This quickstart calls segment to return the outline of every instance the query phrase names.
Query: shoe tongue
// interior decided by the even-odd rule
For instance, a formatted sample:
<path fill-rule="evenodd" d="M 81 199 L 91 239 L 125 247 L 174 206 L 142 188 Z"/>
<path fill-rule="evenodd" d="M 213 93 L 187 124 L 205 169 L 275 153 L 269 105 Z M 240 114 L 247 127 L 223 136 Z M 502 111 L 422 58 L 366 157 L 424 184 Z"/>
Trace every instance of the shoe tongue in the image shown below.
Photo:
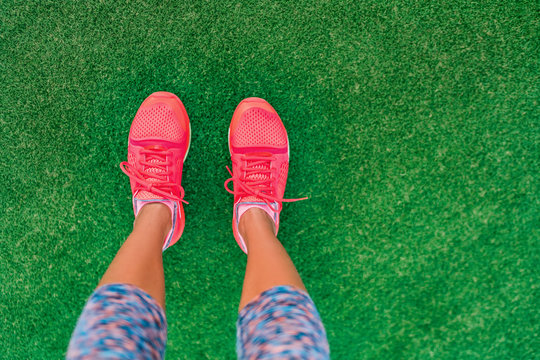
<path fill-rule="evenodd" d="M 160 145 L 148 145 L 144 147 L 144 149 L 149 150 L 162 150 L 160 151 L 166 150 L 166 148 Z"/>
<path fill-rule="evenodd" d="M 165 163 L 166 159 L 166 155 L 152 154 L 146 154 L 146 161 L 151 164 Z M 164 197 L 153 193 L 148 191 L 140 191 L 136 196 L 139 200 L 156 199 L 163 199 Z M 164 170 L 156 166 L 146 165 L 143 170 L 144 172 L 149 173 L 157 174 L 166 172 Z M 150 150 L 165 150 L 164 148 L 158 145 L 152 145 L 150 146 L 146 146 L 145 149 Z M 147 179 L 148 183 L 152 183 L 159 182 L 159 180 L 151 177 Z"/>
<path fill-rule="evenodd" d="M 247 175 L 246 176 L 245 180 L 250 181 L 260 181 L 269 179 L 269 172 L 258 172 L 254 171 Z M 256 162 L 260 162 L 260 160 L 251 160 L 247 159 L 247 165 L 253 170 L 257 169 L 266 170 L 270 170 L 270 162 L 266 162 L 255 165 L 251 165 L 251 163 Z M 250 155 L 260 157 L 269 157 L 273 155 L 264 151 L 259 153 L 250 153 Z M 243 201 L 261 201 L 260 198 L 253 195 L 242 198 Z"/>
<path fill-rule="evenodd" d="M 255 181 L 264 180 L 269 178 L 269 176 L 267 172 L 254 172 L 251 174 L 246 176 L 246 180 L 251 180 Z M 248 158 L 248 163 L 247 165 L 252 169 L 270 170 L 270 162 L 265 163 L 267 162 L 261 163 L 253 166 L 252 167 L 250 163 L 256 162 L 260 162 L 260 160 L 249 160 Z M 269 157 L 272 155 L 269 153 L 262 152 L 260 153 L 253 153 L 249 155 L 260 157 Z"/>

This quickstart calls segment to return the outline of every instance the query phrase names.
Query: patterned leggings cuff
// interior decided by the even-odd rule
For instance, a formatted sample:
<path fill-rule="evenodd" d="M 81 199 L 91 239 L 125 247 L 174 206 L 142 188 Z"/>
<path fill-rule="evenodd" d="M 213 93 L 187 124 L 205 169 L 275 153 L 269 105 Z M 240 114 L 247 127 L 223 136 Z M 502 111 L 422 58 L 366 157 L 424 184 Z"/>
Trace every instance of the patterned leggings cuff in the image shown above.
<path fill-rule="evenodd" d="M 239 359 L 329 359 L 329 348 L 325 331 L 318 312 L 313 302 L 307 293 L 291 286 L 278 286 L 265 291 L 240 311 L 237 323 L 237 353 Z"/>
<path fill-rule="evenodd" d="M 126 359 L 138 358 L 143 359 L 162 359 L 164 355 L 167 329 L 165 314 L 160 305 L 148 294 L 136 286 L 125 284 L 110 284 L 98 287 L 89 299 L 79 319 L 71 339 L 66 359 L 99 359 L 103 358 Z"/>

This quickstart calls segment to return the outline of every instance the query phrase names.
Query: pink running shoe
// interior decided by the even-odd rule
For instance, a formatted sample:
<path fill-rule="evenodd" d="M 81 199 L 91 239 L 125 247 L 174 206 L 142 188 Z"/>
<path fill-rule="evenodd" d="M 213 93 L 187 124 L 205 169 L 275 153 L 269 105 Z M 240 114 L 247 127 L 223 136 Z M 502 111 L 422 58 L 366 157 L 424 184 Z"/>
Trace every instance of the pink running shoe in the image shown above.
<path fill-rule="evenodd" d="M 162 203 L 170 208 L 172 216 L 172 227 L 163 244 L 163 251 L 176 243 L 183 232 L 185 224 L 183 203 L 187 203 L 184 199 L 184 190 L 181 185 L 183 164 L 189 149 L 191 137 L 190 123 L 185 107 L 176 95 L 166 92 L 157 92 L 150 95 L 141 105 L 132 123 L 129 135 L 128 146 L 128 161 L 120 164 L 122 171 L 130 177 L 130 183 L 133 196 L 133 206 L 135 217 L 144 205 L 151 203 Z"/>
<path fill-rule="evenodd" d="M 232 227 L 234 236 L 241 249 L 247 254 L 247 247 L 238 230 L 239 220 L 243 213 L 253 207 L 263 208 L 274 221 L 276 235 L 279 228 L 279 215 L 282 208 L 282 202 L 289 202 L 307 199 L 283 199 L 288 172 L 289 156 L 289 148 L 287 132 L 279 116 L 272 106 L 264 100 L 259 98 L 248 98 L 239 103 L 234 113 L 229 130 L 229 148 L 231 155 L 233 171 L 226 167 L 232 177 L 225 181 L 224 186 L 229 193 L 234 194 L 234 206 Z M 234 191 L 229 190 L 228 184 L 233 181 Z"/>

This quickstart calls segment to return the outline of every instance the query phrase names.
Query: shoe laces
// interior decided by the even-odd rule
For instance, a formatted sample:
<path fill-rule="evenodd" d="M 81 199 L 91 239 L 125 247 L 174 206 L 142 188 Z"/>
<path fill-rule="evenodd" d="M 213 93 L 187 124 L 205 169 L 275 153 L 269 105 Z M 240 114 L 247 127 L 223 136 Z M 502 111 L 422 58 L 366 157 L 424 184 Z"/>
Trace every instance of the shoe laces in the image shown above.
<path fill-rule="evenodd" d="M 225 181 L 224 186 L 227 191 L 232 194 L 239 197 L 254 196 L 262 200 L 275 212 L 280 212 L 282 208 L 282 202 L 293 202 L 307 199 L 307 197 L 295 199 L 286 199 L 277 195 L 275 192 L 276 189 L 274 185 L 277 181 L 277 174 L 273 170 L 271 165 L 275 158 L 272 154 L 245 154 L 240 157 L 241 164 L 238 169 L 237 173 L 234 174 L 228 166 L 226 167 L 231 177 Z M 232 181 L 234 185 L 234 190 L 230 190 L 228 185 Z M 277 203 L 277 209 L 273 204 Z"/>
<path fill-rule="evenodd" d="M 173 164 L 167 160 L 171 158 L 171 151 L 159 146 L 149 146 L 140 151 L 143 159 L 139 161 L 140 166 L 140 170 L 125 161 L 120 163 L 120 169 L 136 183 L 134 193 L 141 191 L 147 191 L 155 195 L 160 195 L 167 199 L 178 201 L 188 204 L 184 199 L 184 188 L 178 184 L 168 181 L 172 174 L 167 168 Z M 181 196 L 175 195 L 176 189 Z"/>

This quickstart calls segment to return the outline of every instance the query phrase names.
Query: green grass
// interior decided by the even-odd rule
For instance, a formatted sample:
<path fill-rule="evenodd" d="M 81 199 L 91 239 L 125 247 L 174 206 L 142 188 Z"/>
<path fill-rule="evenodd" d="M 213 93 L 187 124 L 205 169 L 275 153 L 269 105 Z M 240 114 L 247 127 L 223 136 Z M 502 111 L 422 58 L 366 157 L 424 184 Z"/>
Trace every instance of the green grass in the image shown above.
<path fill-rule="evenodd" d="M 117 166 L 125 157 L 129 125 L 142 100 L 154 90 L 174 91 L 185 103 L 194 129 L 191 150 L 185 166 L 183 183 L 189 203 L 183 241 L 165 253 L 169 332 L 168 359 L 234 359 L 235 323 L 245 261 L 231 234 L 232 198 L 221 186 L 228 175 L 227 129 L 235 106 L 246 96 L 264 97 L 278 110 L 288 129 L 292 154 L 287 196 L 310 196 L 310 200 L 284 206 L 280 236 L 297 266 L 325 321 L 333 359 L 540 359 L 539 271 L 540 257 L 539 204 L 539 29 L 538 4 L 533 1 L 226 1 L 5 1 L 0 4 L 0 179 L 0 359 L 61 359 L 82 306 L 128 233 L 133 222 L 128 181 Z"/>

